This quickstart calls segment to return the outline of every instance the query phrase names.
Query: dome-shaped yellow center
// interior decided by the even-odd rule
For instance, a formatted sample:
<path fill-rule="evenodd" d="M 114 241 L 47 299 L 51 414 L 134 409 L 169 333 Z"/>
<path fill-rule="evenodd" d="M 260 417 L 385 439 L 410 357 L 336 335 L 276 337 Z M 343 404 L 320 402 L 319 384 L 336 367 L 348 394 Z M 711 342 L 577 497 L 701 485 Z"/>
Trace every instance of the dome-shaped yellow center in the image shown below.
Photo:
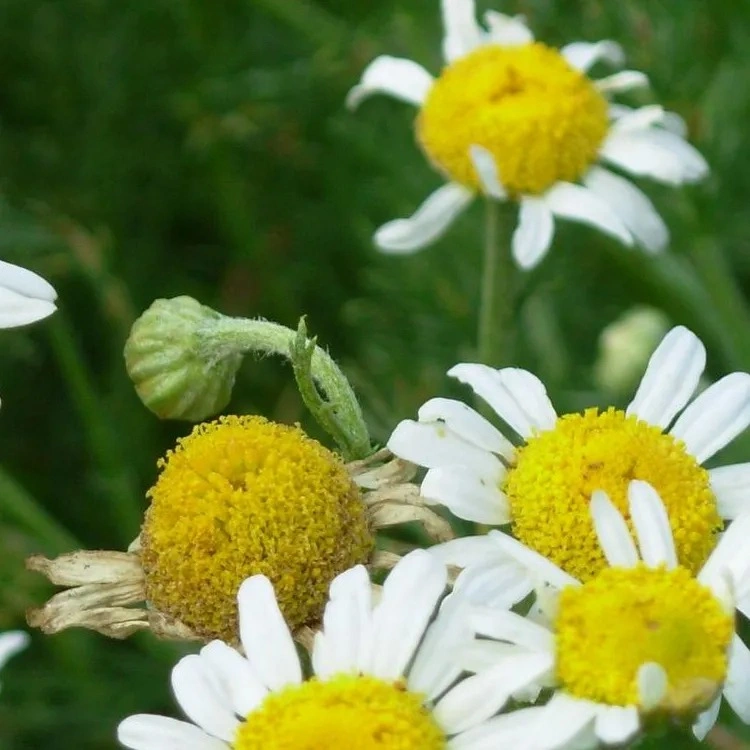
<path fill-rule="evenodd" d="M 589 505 L 594 490 L 604 490 L 629 523 L 628 486 L 633 479 L 646 481 L 658 491 L 668 513 L 680 563 L 694 572 L 700 569 L 713 548 L 721 522 L 707 472 L 685 449 L 683 444 L 657 427 L 613 409 L 600 413 L 594 408 L 580 414 L 568 414 L 559 418 L 554 428 L 531 437 L 517 452 L 516 465 L 508 471 L 502 487 L 510 500 L 513 534 L 528 546 L 549 558 L 579 580 L 588 580 L 606 565 L 591 521 Z"/>
<path fill-rule="evenodd" d="M 368 676 L 340 675 L 324 682 L 313 679 L 297 686 L 291 686 L 268 696 L 257 710 L 251 713 L 240 727 L 231 748 L 235 750 L 340 750 L 347 748 L 359 750 L 445 750 L 446 736 L 423 705 L 423 696 L 408 692 L 402 684 L 388 683 Z"/>
<path fill-rule="evenodd" d="M 580 698 L 618 706 L 639 705 L 637 676 L 640 666 L 655 662 L 664 669 L 668 680 L 666 695 L 658 706 L 659 710 L 694 715 L 709 705 L 726 677 L 728 648 L 734 633 L 734 621 L 708 588 L 699 583 L 685 567 L 669 570 L 639 566 L 631 569 L 609 568 L 581 587 L 568 587 L 562 591 L 555 623 L 557 679 L 566 691 Z"/>
<path fill-rule="evenodd" d="M 479 182 L 470 157 L 470 146 L 482 146 L 494 156 L 501 181 L 509 194 L 540 194 L 557 182 L 578 180 L 595 160 L 608 129 L 607 103 L 588 78 L 570 66 L 557 51 L 538 42 L 514 47 L 484 46 L 447 66 L 431 88 L 421 110 L 417 124 L 418 139 L 430 160 L 451 179 L 471 188 L 479 189 Z"/>
<path fill-rule="evenodd" d="M 148 495 L 151 501 L 142 530 L 142 557 L 148 600 L 159 610 L 177 618 L 205 638 L 219 638 L 231 642 L 237 638 L 237 592 L 242 581 L 253 574 L 265 574 L 273 584 L 279 605 L 291 628 L 319 619 L 332 578 L 350 567 L 368 559 L 373 543 L 360 493 L 339 458 L 295 427 L 276 424 L 256 416 L 242 417 L 232 416 L 198 426 L 158 463 L 162 472 Z"/>

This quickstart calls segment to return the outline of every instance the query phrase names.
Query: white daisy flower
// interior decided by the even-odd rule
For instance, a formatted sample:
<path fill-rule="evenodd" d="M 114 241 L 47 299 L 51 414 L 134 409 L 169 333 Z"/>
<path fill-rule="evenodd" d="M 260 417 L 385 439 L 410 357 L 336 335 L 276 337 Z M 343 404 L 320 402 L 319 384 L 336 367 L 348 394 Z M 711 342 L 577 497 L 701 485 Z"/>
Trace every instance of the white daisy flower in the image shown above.
<path fill-rule="evenodd" d="M 0 670 L 6 664 L 8 660 L 21 651 L 27 646 L 30 640 L 28 634 L 22 631 L 10 631 L 0 634 Z"/>
<path fill-rule="evenodd" d="M 750 593 L 750 549 L 745 542 L 750 532 L 750 513 L 745 513 L 731 525 L 697 576 L 677 564 L 677 552 L 664 506 L 655 490 L 645 482 L 634 481 L 630 487 L 630 516 L 635 527 L 638 549 L 623 517 L 603 492 L 596 493 L 590 504 L 596 531 L 610 566 L 584 584 L 572 580 L 554 597 L 542 597 L 544 618 L 536 622 L 511 612 L 485 606 L 477 609 L 471 623 L 480 635 L 494 640 L 477 640 L 467 653 L 471 662 L 492 663 L 497 669 L 509 659 L 522 666 L 525 657 L 536 667 L 541 656 L 547 659 L 547 673 L 527 683 L 526 690 L 533 695 L 542 686 L 555 690 L 549 703 L 497 718 L 476 731 L 490 748 L 495 730 L 503 737 L 505 720 L 517 731 L 526 725 L 524 747 L 539 750 L 596 747 L 599 743 L 618 744 L 632 739 L 641 729 L 644 718 L 654 713 L 691 726 L 700 740 L 715 723 L 723 696 L 745 724 L 750 722 L 750 651 L 735 632 L 735 597 Z M 535 552 L 526 549 L 523 563 L 532 567 L 539 582 L 551 580 L 556 587 L 565 574 Z"/>
<path fill-rule="evenodd" d="M 170 748 L 204 750 L 306 747 L 374 747 L 397 750 L 479 749 L 463 737 L 497 712 L 520 685 L 537 678 L 546 665 L 546 656 L 540 659 L 541 668 L 525 657 L 523 670 L 511 661 L 492 673 L 493 692 L 487 691 L 488 677 L 480 674 L 455 684 L 462 670 L 454 655 L 473 638 L 461 600 L 452 595 L 445 599 L 435 620 L 432 615 L 445 590 L 446 568 L 422 549 L 405 556 L 387 577 L 378 605 L 371 600 L 371 585 L 365 568 L 359 565 L 338 576 L 332 584 L 321 631 L 316 636 L 311 657 L 314 676 L 306 680 L 288 628 L 280 612 L 272 586 L 263 575 L 245 580 L 239 591 L 240 635 L 245 657 L 221 641 L 213 641 L 196 654 L 182 659 L 172 672 L 172 684 L 177 700 L 191 722 L 150 715 L 129 716 L 118 728 L 118 740 L 131 750 L 164 750 Z M 511 725 L 504 736 L 511 744 L 518 735 Z"/>
<path fill-rule="evenodd" d="M 0 261 L 0 328 L 11 328 L 27 325 L 49 316 L 56 310 L 55 302 L 57 295 L 53 287 L 39 275 L 19 266 Z"/>
<path fill-rule="evenodd" d="M 586 75 L 598 60 L 620 65 L 625 60 L 620 46 L 611 41 L 576 42 L 557 50 L 536 41 L 522 19 L 488 10 L 482 27 L 475 19 L 475 0 L 442 0 L 445 67 L 436 78 L 414 61 L 386 56 L 377 57 L 366 69 L 359 84 L 350 91 L 347 102 L 352 109 L 371 94 L 384 93 L 418 107 L 416 138 L 429 161 L 448 180 L 409 217 L 389 222 L 375 232 L 375 244 L 386 253 L 411 253 L 435 241 L 479 193 L 500 201 L 513 200 L 520 204 L 519 220 L 512 242 L 513 255 L 521 268 L 531 268 L 541 260 L 551 244 L 555 217 L 588 223 L 628 245 L 637 242 L 650 251 L 662 250 L 668 242 L 668 230 L 648 198 L 634 184 L 599 164 L 599 160 L 634 174 L 676 185 L 701 180 L 709 171 L 703 157 L 684 140 L 685 126 L 680 118 L 654 105 L 633 109 L 608 103 L 611 95 L 648 84 L 644 74 L 629 69 L 595 81 Z"/>
<path fill-rule="evenodd" d="M 420 489 L 426 502 L 443 504 L 460 518 L 491 525 L 511 524 L 513 535 L 575 577 L 586 581 L 606 564 L 594 534 L 588 510 L 589 499 L 595 490 L 604 489 L 627 519 L 627 487 L 632 478 L 647 481 L 657 489 L 667 508 L 681 563 L 695 572 L 701 567 L 715 545 L 723 520 L 734 519 L 750 499 L 750 462 L 707 470 L 702 465 L 750 425 L 750 374 L 738 372 L 727 375 L 690 401 L 705 366 L 706 352 L 700 340 L 685 327 L 674 327 L 664 338 L 650 359 L 636 394 L 626 410 L 594 408 L 558 416 L 541 381 L 528 371 L 514 368 L 496 369 L 480 364 L 458 364 L 448 374 L 467 384 L 495 410 L 521 441 L 516 445 L 469 406 L 451 399 L 431 399 L 420 408 L 417 421 L 400 422 L 387 444 L 393 453 L 428 469 Z M 487 560 L 488 548 L 486 536 L 451 541 L 435 550 L 447 564 L 462 566 Z"/>

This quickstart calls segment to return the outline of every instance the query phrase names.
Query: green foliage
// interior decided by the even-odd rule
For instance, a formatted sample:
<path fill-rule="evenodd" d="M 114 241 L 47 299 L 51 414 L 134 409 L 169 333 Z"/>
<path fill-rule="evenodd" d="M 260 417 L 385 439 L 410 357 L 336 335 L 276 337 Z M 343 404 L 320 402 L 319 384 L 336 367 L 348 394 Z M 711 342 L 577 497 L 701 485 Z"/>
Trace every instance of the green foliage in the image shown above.
<path fill-rule="evenodd" d="M 408 258 L 379 257 L 369 239 L 378 223 L 410 212 L 439 182 L 413 143 L 410 108 L 384 99 L 368 102 L 352 115 L 342 103 L 367 61 L 381 53 L 410 56 L 437 71 L 440 46 L 438 0 L 345 3 L 341 0 L 227 0 L 218 3 L 166 0 L 105 3 L 94 0 L 6 0 L 0 4 L 0 184 L 5 198 L 0 211 L 0 258 L 24 264 L 50 278 L 60 293 L 60 313 L 33 330 L 1 332 L 0 494 L 17 495 L 13 517 L 0 502 L 0 628 L 22 626 L 23 611 L 52 592 L 21 569 L 30 552 L 56 553 L 74 547 L 122 549 L 135 536 L 157 459 L 188 428 L 182 423 L 160 423 L 140 403 L 123 369 L 122 348 L 132 321 L 156 298 L 188 294 L 227 314 L 267 318 L 294 328 L 301 314 L 356 385 L 375 441 L 384 442 L 393 426 L 431 396 L 464 393 L 444 376 L 451 364 L 474 356 L 481 253 L 481 206 L 475 206 L 437 246 Z M 592 371 L 599 331 L 635 303 L 647 303 L 695 329 L 707 341 L 711 376 L 750 366 L 746 295 L 750 278 L 750 224 L 746 219 L 750 179 L 750 145 L 745 136 L 750 112 L 750 5 L 732 0 L 603 3 L 599 0 L 506 0 L 498 10 L 525 13 L 540 38 L 554 44 L 611 37 L 623 44 L 632 67 L 649 72 L 655 94 L 640 94 L 634 103 L 656 100 L 686 117 L 692 139 L 713 166 L 708 183 L 685 191 L 646 186 L 672 230 L 671 256 L 649 260 L 583 227 L 561 226 L 550 256 L 526 281 L 515 313 L 513 363 L 538 371 L 561 407 L 570 409 L 607 400 L 593 386 Z M 0 747 L 95 750 L 114 747 L 114 727 L 129 712 L 175 712 L 168 691 L 168 672 L 179 651 L 145 636 L 123 643 L 76 631 L 48 638 L 40 636 L 4 670 L 0 710 Z M 308 426 L 290 371 L 277 360 L 245 361 L 230 408 Z M 723 458 L 742 461 L 750 442 L 738 442 Z M 45 515 L 25 513 L 35 498 Z M 688 747 L 680 737 L 659 747 Z"/>

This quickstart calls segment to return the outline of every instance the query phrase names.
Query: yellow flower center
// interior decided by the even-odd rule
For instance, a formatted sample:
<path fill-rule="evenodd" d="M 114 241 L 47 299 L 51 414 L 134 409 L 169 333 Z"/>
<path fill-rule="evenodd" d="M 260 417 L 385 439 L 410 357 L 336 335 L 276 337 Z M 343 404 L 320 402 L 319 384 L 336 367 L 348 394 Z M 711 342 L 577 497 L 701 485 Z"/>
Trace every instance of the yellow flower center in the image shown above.
<path fill-rule="evenodd" d="M 494 156 L 501 181 L 509 194 L 540 194 L 557 182 L 578 180 L 595 160 L 608 129 L 607 103 L 588 78 L 570 66 L 557 51 L 539 43 L 513 47 L 483 46 L 446 67 L 429 92 L 417 122 L 418 139 L 427 155 L 449 178 L 476 190 L 479 182 L 469 154 L 471 145 L 482 146 Z"/>
<path fill-rule="evenodd" d="M 680 563 L 694 572 L 700 569 L 713 548 L 721 523 L 707 473 L 685 449 L 683 444 L 657 427 L 610 408 L 604 412 L 589 408 L 582 414 L 568 414 L 559 418 L 554 428 L 531 437 L 517 452 L 517 463 L 508 472 L 502 486 L 510 501 L 513 533 L 519 539 L 582 581 L 588 580 L 606 565 L 594 531 L 589 509 L 591 495 L 596 489 L 604 490 L 629 522 L 627 492 L 630 481 L 636 479 L 650 483 L 661 496 L 669 516 Z"/>
<path fill-rule="evenodd" d="M 158 463 L 162 472 L 148 495 L 151 501 L 142 530 L 142 561 L 146 577 L 147 599 L 159 610 L 177 618 L 202 636 L 232 641 L 237 637 L 236 592 L 245 577 L 264 573 L 273 584 L 281 610 L 292 629 L 319 619 L 332 578 L 353 565 L 367 560 L 373 544 L 360 494 L 342 462 L 324 447 L 304 434 L 299 428 L 272 423 L 262 418 L 232 416 L 198 426 Z"/>
<path fill-rule="evenodd" d="M 408 692 L 401 683 L 387 683 L 369 676 L 339 675 L 328 681 L 309 680 L 301 685 L 288 687 L 267 697 L 258 709 L 252 712 L 240 727 L 232 746 L 233 750 L 310 750 L 355 748 L 359 750 L 444 750 L 447 745 L 445 735 L 423 705 L 423 696 Z"/>
<path fill-rule="evenodd" d="M 708 588 L 699 583 L 686 568 L 653 569 L 640 565 L 633 569 L 609 568 L 581 587 L 568 587 L 562 591 L 555 623 L 556 639 L 556 672 L 559 683 L 574 696 L 602 703 L 621 706 L 639 704 L 637 677 L 639 668 L 646 663 L 657 663 L 667 675 L 667 693 L 657 708 L 669 712 L 695 714 L 709 705 L 726 677 L 728 648 L 734 633 L 734 621 Z"/>

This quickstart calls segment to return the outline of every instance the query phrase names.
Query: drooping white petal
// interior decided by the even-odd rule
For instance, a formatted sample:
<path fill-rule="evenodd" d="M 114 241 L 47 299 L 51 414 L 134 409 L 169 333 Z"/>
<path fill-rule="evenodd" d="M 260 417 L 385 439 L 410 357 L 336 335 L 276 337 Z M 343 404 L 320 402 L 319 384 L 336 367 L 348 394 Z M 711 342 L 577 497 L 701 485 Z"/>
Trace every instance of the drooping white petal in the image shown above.
<path fill-rule="evenodd" d="M 450 62 L 467 54 L 483 43 L 483 32 L 476 20 L 476 13 L 474 0 L 442 0 L 441 5 L 444 30 L 443 47 L 445 61 Z"/>
<path fill-rule="evenodd" d="M 713 702 L 709 708 L 698 716 L 697 720 L 693 725 L 692 730 L 694 735 L 699 741 L 703 741 L 705 737 L 713 727 L 717 720 L 721 704 L 722 697 L 720 694 Z"/>
<path fill-rule="evenodd" d="M 231 707 L 236 715 L 245 716 L 252 710 L 258 706 L 268 693 L 267 687 L 263 686 L 247 660 L 237 651 L 221 641 L 216 640 L 211 642 L 201 649 L 201 658 L 209 663 L 216 678 L 221 684 L 222 690 L 229 698 L 231 702 Z"/>
<path fill-rule="evenodd" d="M 493 43 L 504 47 L 519 46 L 530 43 L 534 41 L 533 33 L 526 24 L 523 16 L 510 16 L 489 9 L 483 17 L 488 30 L 488 40 Z"/>
<path fill-rule="evenodd" d="M 708 166 L 705 160 L 696 149 L 679 136 L 660 128 L 652 128 L 647 130 L 632 132 L 611 131 L 605 140 L 600 150 L 600 157 L 632 174 L 649 177 L 670 184 L 677 185 L 688 182 L 695 182 L 704 178 L 708 172 Z"/>
<path fill-rule="evenodd" d="M 224 742 L 210 736 L 194 725 L 171 718 L 156 715 L 140 714 L 128 717 L 119 724 L 117 731 L 117 739 L 122 745 L 131 750 L 226 750 L 230 747 Z"/>
<path fill-rule="evenodd" d="M 479 145 L 472 145 L 469 150 L 469 154 L 484 193 L 488 196 L 500 200 L 504 200 L 507 196 L 506 192 L 502 185 L 499 175 L 497 163 L 491 152 Z"/>
<path fill-rule="evenodd" d="M 433 709 L 434 718 L 448 734 L 454 734 L 473 727 L 497 713 L 505 704 L 514 692 L 527 686 L 546 674 L 552 669 L 554 662 L 552 654 L 545 653 L 511 655 L 498 664 L 463 680 L 439 701 Z"/>
<path fill-rule="evenodd" d="M 381 251 L 391 254 L 410 254 L 432 243 L 442 236 L 455 219 L 461 214 L 474 197 L 474 193 L 461 185 L 450 182 L 437 189 L 424 201 L 410 218 L 402 218 L 391 221 L 379 228 L 374 235 L 374 243 Z"/>
<path fill-rule="evenodd" d="M 719 515 L 725 519 L 734 519 L 745 510 L 750 509 L 750 463 L 743 463 L 714 468 L 709 471 L 709 476 L 711 488 L 716 498 Z"/>
<path fill-rule="evenodd" d="M 231 705 L 226 700 L 228 696 L 219 689 L 220 685 L 210 674 L 211 666 L 197 655 L 189 655 L 180 660 L 172 671 L 171 682 L 174 694 L 184 713 L 197 725 L 210 735 L 229 742 L 233 740 L 239 723 Z"/>
<path fill-rule="evenodd" d="M 528 738 L 529 747 L 539 750 L 555 750 L 568 747 L 567 743 L 575 739 L 591 724 L 592 728 L 600 706 L 590 701 L 575 698 L 558 690 L 540 714 L 535 729 Z"/>
<path fill-rule="evenodd" d="M 534 431 L 551 429 L 557 420 L 557 416 L 542 382 L 530 372 L 516 368 L 505 368 L 498 370 L 482 364 L 461 363 L 450 369 L 447 374 L 470 386 L 475 393 L 488 403 L 505 422 L 522 437 L 529 437 Z"/>
<path fill-rule="evenodd" d="M 605 492 L 598 490 L 592 494 L 590 505 L 592 518 L 597 536 L 604 555 L 611 566 L 622 567 L 633 567 L 638 564 L 639 558 L 636 547 L 624 518 L 613 504 Z"/>
<path fill-rule="evenodd" d="M 630 181 L 600 167 L 595 166 L 585 175 L 583 181 L 587 188 L 608 205 L 611 210 L 618 215 L 627 228 L 643 247 L 653 253 L 665 249 L 669 239 L 668 229 L 648 197 Z"/>
<path fill-rule="evenodd" d="M 603 706 L 598 709 L 595 724 L 595 731 L 598 738 L 607 744 L 621 744 L 634 736 L 640 730 L 640 721 L 637 708 L 633 706 L 622 707 L 618 706 Z"/>
<path fill-rule="evenodd" d="M 662 666 L 654 662 L 649 662 L 642 665 L 639 669 L 637 675 L 637 681 L 639 701 L 640 707 L 645 711 L 649 711 L 657 707 L 667 693 L 668 687 L 668 678 L 666 673 Z"/>
<path fill-rule="evenodd" d="M 728 444 L 750 424 L 750 374 L 737 372 L 728 375 L 716 382 L 697 397 L 684 411 L 678 419 L 671 431 L 673 436 L 684 441 L 688 452 L 694 456 L 699 463 L 704 462 Z"/>
<path fill-rule="evenodd" d="M 595 81 L 594 84 L 601 93 L 608 94 L 613 94 L 620 93 L 639 88 L 647 87 L 649 84 L 648 77 L 643 73 L 639 71 L 625 70 Z"/>
<path fill-rule="evenodd" d="M 732 642 L 727 675 L 723 690 L 723 694 L 734 711 L 745 724 L 750 723 L 750 651 L 736 633 Z"/>
<path fill-rule="evenodd" d="M 636 480 L 629 482 L 628 495 L 631 519 L 635 527 L 642 559 L 650 567 L 665 565 L 669 570 L 677 566 L 677 556 L 672 532 L 667 513 L 661 498 L 653 487 L 645 481 Z"/>
<path fill-rule="evenodd" d="M 486 534 L 481 536 L 465 537 L 459 538 L 430 547 L 427 551 L 434 556 L 444 564 L 463 568 L 468 566 L 479 565 L 491 562 L 504 563 L 508 558 L 492 541 Z"/>
<path fill-rule="evenodd" d="M 536 266 L 546 254 L 549 249 L 554 233 L 554 218 L 551 210 L 543 199 L 525 195 L 520 202 L 519 217 L 518 224 L 512 236 L 512 253 L 515 260 L 522 269 L 528 270 Z"/>
<path fill-rule="evenodd" d="M 669 331 L 652 355 L 637 391 L 627 410 L 628 415 L 634 414 L 641 420 L 666 429 L 680 410 L 685 406 L 693 394 L 705 367 L 706 357 L 705 347 L 696 335 L 683 326 L 676 326 Z"/>
<path fill-rule="evenodd" d="M 588 71 L 597 62 L 604 61 L 616 66 L 624 65 L 625 57 L 622 48 L 618 43 L 610 40 L 604 40 L 595 43 L 583 42 L 577 42 L 571 43 L 561 48 L 560 52 L 571 66 L 584 73 Z"/>
<path fill-rule="evenodd" d="M 699 580 L 713 589 L 719 597 L 726 588 L 726 577 L 729 576 L 737 600 L 742 600 L 750 594 L 750 545 L 746 544 L 750 536 L 750 512 L 743 512 L 734 519 L 727 529 L 721 536 L 717 545 L 714 549 L 698 575 Z M 739 601 L 737 607 L 744 611 L 743 604 Z"/>
<path fill-rule="evenodd" d="M 427 473 L 421 485 L 420 494 L 427 501 L 444 505 L 457 517 L 479 523 L 494 525 L 501 525 L 510 522 L 510 509 L 508 499 L 495 483 L 491 484 L 476 474 L 473 470 L 458 466 L 431 469 Z"/>
<path fill-rule="evenodd" d="M 554 654 L 554 635 L 544 627 L 514 612 L 494 608 L 477 606 L 471 611 L 470 622 L 477 634 L 523 647 L 531 651 L 550 654 Z"/>
<path fill-rule="evenodd" d="M 265 576 L 256 575 L 247 579 L 241 584 L 238 594 L 239 622 L 240 637 L 247 659 L 254 671 L 265 685 L 272 689 L 280 689 L 289 684 L 299 684 L 302 679 L 301 667 L 289 629 L 279 609 L 272 585 Z"/>
<path fill-rule="evenodd" d="M 487 451 L 500 455 L 509 460 L 515 455 L 515 446 L 492 424 L 472 408 L 460 401 L 444 398 L 433 398 L 425 403 L 418 411 L 418 418 L 420 422 L 425 422 L 441 420 L 457 435 L 467 441 Z"/>
<path fill-rule="evenodd" d="M 599 197 L 585 186 L 560 181 L 547 191 L 542 198 L 555 216 L 578 222 L 589 224 L 612 236 L 628 246 L 633 244 L 633 237 L 619 216 Z"/>
<path fill-rule="evenodd" d="M 40 276 L 29 270 L 0 260 L 0 328 L 9 328 L 27 325 L 47 317 L 56 310 L 55 302 L 57 294 L 53 287 Z"/>
<path fill-rule="evenodd" d="M 463 466 L 477 473 L 480 477 L 495 478 L 499 481 L 505 470 L 499 459 L 493 454 L 466 441 L 454 433 L 445 424 L 415 422 L 411 420 L 405 420 L 398 424 L 386 445 L 393 454 L 418 465 L 431 469 L 440 467 Z"/>
<path fill-rule="evenodd" d="M 447 577 L 446 567 L 424 550 L 415 550 L 407 555 L 396 565 L 387 578 L 383 588 L 381 600 L 373 612 L 371 665 L 367 672 L 382 679 L 397 679 L 402 677 L 423 635 L 446 585 Z"/>
<path fill-rule="evenodd" d="M 502 561 L 490 560 L 481 564 L 465 568 L 459 575 L 454 586 L 454 591 L 461 594 L 468 601 L 490 607 L 502 609 L 508 609 L 524 599 L 533 590 L 534 584 L 527 571 L 513 561 Z"/>
<path fill-rule="evenodd" d="M 10 658 L 21 651 L 26 648 L 30 641 L 30 637 L 26 632 L 20 631 L 9 631 L 4 633 L 0 634 L 0 669 L 4 666 Z"/>
<path fill-rule="evenodd" d="M 350 90 L 346 99 L 347 108 L 354 109 L 365 99 L 374 94 L 386 94 L 414 105 L 422 105 L 434 81 L 433 77 L 419 64 L 411 60 L 384 55 L 376 58 L 367 66 L 359 83 Z"/>

